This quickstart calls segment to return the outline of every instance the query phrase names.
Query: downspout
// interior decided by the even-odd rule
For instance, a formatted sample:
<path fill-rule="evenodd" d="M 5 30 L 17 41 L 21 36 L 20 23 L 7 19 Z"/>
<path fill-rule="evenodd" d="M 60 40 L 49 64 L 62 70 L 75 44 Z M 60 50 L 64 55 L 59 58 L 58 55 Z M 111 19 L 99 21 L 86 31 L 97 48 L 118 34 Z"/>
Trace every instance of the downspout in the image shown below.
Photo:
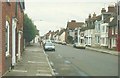
<path fill-rule="evenodd" d="M 17 19 L 17 12 L 18 14 L 17 7 L 18 9 L 18 4 L 17 0 L 16 0 L 15 11 L 15 16 Z"/>

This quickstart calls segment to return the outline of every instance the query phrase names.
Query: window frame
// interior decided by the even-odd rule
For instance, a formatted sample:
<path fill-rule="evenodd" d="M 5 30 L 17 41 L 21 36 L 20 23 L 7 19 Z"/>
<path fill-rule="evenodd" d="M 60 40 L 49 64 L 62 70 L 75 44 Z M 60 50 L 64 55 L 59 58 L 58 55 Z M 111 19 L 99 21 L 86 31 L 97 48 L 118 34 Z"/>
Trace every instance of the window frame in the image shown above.
<path fill-rule="evenodd" d="M 7 32 L 5 31 L 5 47 L 6 45 L 5 50 L 5 53 L 6 57 L 10 55 L 9 50 L 9 41 L 10 43 L 9 38 L 10 38 L 9 35 L 9 29 L 10 25 L 8 21 L 6 21 L 6 23 L 5 30 L 7 30 Z M 6 40 L 6 36 L 7 34 L 7 38 Z M 6 43 L 7 43 L 8 44 L 6 44 Z M 7 48 L 6 49 L 6 47 L 7 47 Z"/>

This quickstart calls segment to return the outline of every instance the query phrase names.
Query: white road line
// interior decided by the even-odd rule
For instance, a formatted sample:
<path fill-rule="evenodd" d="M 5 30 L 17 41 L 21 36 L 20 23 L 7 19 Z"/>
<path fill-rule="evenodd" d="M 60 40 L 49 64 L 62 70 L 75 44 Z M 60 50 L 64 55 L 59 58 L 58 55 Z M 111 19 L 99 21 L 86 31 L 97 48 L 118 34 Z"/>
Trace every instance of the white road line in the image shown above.
<path fill-rule="evenodd" d="M 61 58 L 63 57 L 59 54 L 57 55 Z"/>
<path fill-rule="evenodd" d="M 36 70 L 39 72 L 48 72 L 48 70 Z"/>
<path fill-rule="evenodd" d="M 32 61 L 28 61 L 28 63 L 44 63 L 46 62 L 42 62 Z"/>
<path fill-rule="evenodd" d="M 53 76 L 50 74 L 41 74 L 43 73 L 39 74 L 39 73 L 35 75 L 37 76 Z"/>
<path fill-rule="evenodd" d="M 46 56 L 47 61 L 51 71 L 51 74 L 55 76 L 55 74 L 51 66 L 49 61 L 48 56 L 45 52 L 44 49 L 43 51 Z"/>
<path fill-rule="evenodd" d="M 26 70 L 11 70 L 14 72 L 23 72 L 23 73 L 28 71 Z"/>

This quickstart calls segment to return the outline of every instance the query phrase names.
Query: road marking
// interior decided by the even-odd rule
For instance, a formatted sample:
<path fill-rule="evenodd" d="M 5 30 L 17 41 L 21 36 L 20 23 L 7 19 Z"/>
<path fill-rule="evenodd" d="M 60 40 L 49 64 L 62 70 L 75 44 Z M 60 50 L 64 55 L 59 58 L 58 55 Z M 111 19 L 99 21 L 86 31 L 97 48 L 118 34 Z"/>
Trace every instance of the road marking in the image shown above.
<path fill-rule="evenodd" d="M 28 61 L 28 63 L 36 63 L 34 64 L 38 63 L 37 64 L 41 63 L 45 63 L 46 62 L 42 62 L 32 61 Z"/>
<path fill-rule="evenodd" d="M 67 60 L 63 61 L 67 64 L 71 64 L 71 62 Z"/>
<path fill-rule="evenodd" d="M 50 72 L 47 70 L 36 70 L 39 72 Z"/>
<path fill-rule="evenodd" d="M 61 58 L 63 57 L 59 54 L 57 55 Z"/>
<path fill-rule="evenodd" d="M 50 74 L 41 74 L 37 73 L 36 76 L 53 76 Z"/>
<path fill-rule="evenodd" d="M 11 70 L 14 72 L 27 72 L 27 70 Z"/>
<path fill-rule="evenodd" d="M 56 76 L 60 74 L 56 72 L 55 73 Z"/>
<path fill-rule="evenodd" d="M 51 65 L 50 66 L 50 62 L 48 58 L 49 56 L 48 57 L 43 49 L 43 51 L 46 57 L 48 64 L 50 68 L 51 74 L 51 76 L 54 75 L 56 74 L 54 73 Z"/>

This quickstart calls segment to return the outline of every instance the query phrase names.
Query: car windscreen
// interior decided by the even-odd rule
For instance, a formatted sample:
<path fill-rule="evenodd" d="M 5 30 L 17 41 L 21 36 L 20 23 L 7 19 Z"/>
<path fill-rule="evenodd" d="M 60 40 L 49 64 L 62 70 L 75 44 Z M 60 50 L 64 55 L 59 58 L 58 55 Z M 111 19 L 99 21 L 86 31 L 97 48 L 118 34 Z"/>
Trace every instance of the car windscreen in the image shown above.
<path fill-rule="evenodd" d="M 46 43 L 45 46 L 53 46 L 53 43 Z"/>

